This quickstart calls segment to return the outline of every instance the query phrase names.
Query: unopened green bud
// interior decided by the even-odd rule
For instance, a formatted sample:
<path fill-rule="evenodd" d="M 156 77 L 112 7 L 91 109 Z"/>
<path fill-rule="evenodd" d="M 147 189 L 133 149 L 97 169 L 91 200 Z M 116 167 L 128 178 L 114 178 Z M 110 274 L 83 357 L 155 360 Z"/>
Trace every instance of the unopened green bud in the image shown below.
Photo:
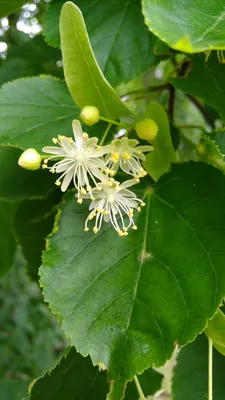
<path fill-rule="evenodd" d="M 85 106 L 82 110 L 80 114 L 80 118 L 87 126 L 91 126 L 95 124 L 99 121 L 100 117 L 99 114 L 99 110 L 97 107 L 93 106 Z"/>
<path fill-rule="evenodd" d="M 147 118 L 137 122 L 137 123 L 135 127 L 137 134 L 140 138 L 151 142 L 152 141 L 154 140 L 158 133 L 158 126 L 155 122 L 154 120 Z"/>
<path fill-rule="evenodd" d="M 29 148 L 21 154 L 18 161 L 18 165 L 23 168 L 29 170 L 37 170 L 39 169 L 41 165 L 42 159 L 41 155 L 34 149 L 33 148 Z"/>

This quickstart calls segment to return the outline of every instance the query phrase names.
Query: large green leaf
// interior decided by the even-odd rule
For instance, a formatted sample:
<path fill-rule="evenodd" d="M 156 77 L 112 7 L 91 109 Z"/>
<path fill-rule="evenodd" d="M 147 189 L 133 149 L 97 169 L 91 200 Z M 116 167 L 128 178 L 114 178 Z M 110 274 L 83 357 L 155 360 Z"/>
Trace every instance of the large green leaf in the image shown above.
<path fill-rule="evenodd" d="M 225 65 L 220 63 L 219 62 L 216 56 L 216 54 L 212 54 L 209 58 L 208 62 L 205 61 L 205 57 L 202 55 L 194 55 L 191 59 L 192 66 L 191 70 L 187 76 L 183 78 L 177 78 L 171 79 L 171 83 L 178 89 L 190 94 L 198 97 L 205 101 L 209 105 L 210 105 L 216 109 L 225 122 L 225 111 L 224 107 L 225 97 Z"/>
<path fill-rule="evenodd" d="M 203 400 L 207 399 L 208 385 L 208 348 L 207 339 L 204 334 L 196 338 L 194 342 L 182 349 L 178 355 L 177 362 L 173 375 L 172 395 L 174 400 Z M 225 358 L 214 349 L 213 356 L 213 400 L 224 400 L 225 386 L 224 374 L 225 366 Z"/>
<path fill-rule="evenodd" d="M 148 154 L 144 163 L 145 168 L 154 180 L 158 180 L 162 175 L 170 170 L 171 163 L 177 161 L 177 157 L 173 145 L 170 133 L 170 127 L 167 115 L 163 107 L 155 102 L 151 102 L 149 106 L 147 112 L 147 117 L 151 118 L 157 123 L 159 130 L 155 140 L 151 142 L 155 150 Z"/>
<path fill-rule="evenodd" d="M 29 197 L 36 198 L 45 196 L 51 189 L 55 182 L 55 178 L 52 174 L 44 172 L 42 169 L 34 171 L 29 171 L 22 168 L 18 166 L 18 160 L 22 152 L 20 149 L 9 146 L 0 146 L 0 169 L 1 173 L 0 180 L 0 199 L 5 200 L 13 201 L 17 201 Z"/>
<path fill-rule="evenodd" d="M 84 106 L 91 105 L 98 107 L 100 111 L 101 116 L 113 119 L 122 116 L 130 114 L 128 109 L 119 98 L 116 93 L 107 81 L 100 70 L 91 47 L 82 14 L 78 7 L 70 1 L 64 4 L 61 12 L 60 23 L 61 44 L 62 50 L 65 77 L 68 87 L 73 98 L 78 107 L 82 109 Z"/>
<path fill-rule="evenodd" d="M 7 16 L 27 3 L 27 0 L 0 0 L 0 18 Z"/>
<path fill-rule="evenodd" d="M 3 85 L 0 91 L 0 144 L 9 144 L 24 149 L 34 146 L 37 150 L 41 150 L 44 145 L 50 145 L 52 137 L 59 135 L 64 135 L 71 136 L 72 126 L 72 119 L 78 118 L 78 111 L 73 102 L 64 82 L 50 77 L 35 77 L 33 78 L 19 79 L 11 83 Z"/>
<path fill-rule="evenodd" d="M 84 16 L 91 44 L 100 67 L 104 73 L 106 77 L 113 85 L 130 80 L 146 70 L 157 62 L 157 59 L 153 52 L 154 46 L 156 42 L 156 37 L 150 33 L 144 23 L 143 17 L 141 13 L 141 7 L 139 2 L 135 0 L 122 1 L 118 0 L 112 0 L 109 2 L 100 0 L 96 0 L 94 4 L 92 0 L 78 0 L 73 2 L 81 9 Z M 65 1 L 59 1 L 49 6 L 44 19 L 44 34 L 48 43 L 59 48 L 60 44 L 59 30 L 58 26 L 60 10 Z"/>
<path fill-rule="evenodd" d="M 4 274 L 12 265 L 14 261 L 15 251 L 16 247 L 16 243 L 14 234 L 13 229 L 13 220 L 16 208 L 16 205 L 1 201 L 0 204 L 0 261 L 0 276 Z"/>
<path fill-rule="evenodd" d="M 36 380 L 32 383 L 30 389 L 29 400 L 75 400 L 89 400 L 90 398 L 95 400 L 105 400 L 107 393 L 109 389 L 106 375 L 104 371 L 100 372 L 98 368 L 94 367 L 91 362 L 90 358 L 84 358 L 76 352 L 74 348 L 69 348 L 63 353 L 50 370 L 46 371 Z M 162 375 L 152 369 L 148 369 L 140 378 L 140 380 L 142 387 L 146 394 L 153 394 L 161 387 Z M 126 394 L 126 400 L 137 400 L 138 395 L 135 384 L 133 382 L 128 385 L 128 388 Z"/>
<path fill-rule="evenodd" d="M 213 345 L 219 352 L 225 356 L 225 316 L 223 312 L 219 309 L 215 315 L 213 319 L 209 320 L 208 325 L 205 331 L 205 332 L 213 341 Z"/>
<path fill-rule="evenodd" d="M 173 48 L 181 51 L 191 53 L 215 49 L 225 49 L 225 13 L 224 2 L 221 0 L 216 0 L 212 2 L 207 1 L 203 4 L 201 0 L 189 0 L 188 2 L 184 0 L 142 0 L 143 12 L 146 24 L 153 33 Z"/>
<path fill-rule="evenodd" d="M 225 222 L 225 178 L 219 170 L 205 164 L 195 162 L 174 166 L 172 172 L 161 178 L 154 188 L 146 192 L 146 208 L 135 217 L 139 230 L 123 238 L 119 237 L 110 226 L 105 225 L 100 233 L 96 234 L 83 232 L 84 222 L 87 216 L 87 208 L 85 204 L 78 206 L 75 201 L 73 192 L 68 194 L 60 208 L 53 235 L 48 239 L 48 245 L 43 257 L 43 264 L 40 269 L 41 285 L 44 289 L 44 295 L 52 310 L 56 314 L 72 344 L 85 356 L 90 354 L 94 365 L 100 362 L 106 365 L 112 386 L 108 399 L 119 400 L 123 397 L 124 386 L 136 373 L 140 373 L 152 365 L 160 366 L 171 356 L 175 342 L 182 345 L 195 338 L 196 334 L 204 329 L 208 318 L 213 316 L 225 292 L 224 260 Z"/>

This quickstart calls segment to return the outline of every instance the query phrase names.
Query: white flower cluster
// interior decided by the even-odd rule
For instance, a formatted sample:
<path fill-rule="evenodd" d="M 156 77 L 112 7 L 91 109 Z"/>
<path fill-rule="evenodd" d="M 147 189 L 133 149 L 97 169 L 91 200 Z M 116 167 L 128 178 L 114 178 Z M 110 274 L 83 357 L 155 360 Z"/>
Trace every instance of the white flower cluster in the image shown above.
<path fill-rule="evenodd" d="M 84 230 L 89 231 L 88 222 L 95 218 L 95 224 L 92 232 L 96 233 L 100 230 L 103 221 L 110 222 L 120 236 L 126 236 L 130 227 L 137 229 L 133 219 L 134 208 L 140 211 L 140 206 L 144 206 L 143 201 L 137 198 L 135 194 L 127 188 L 139 182 L 141 177 L 145 176 L 146 172 L 141 165 L 140 160 L 145 160 L 144 152 L 153 150 L 152 146 L 137 146 L 139 142 L 134 139 L 123 138 L 112 141 L 110 145 L 99 146 L 97 137 L 89 138 L 88 134 L 83 132 L 79 120 L 74 120 L 72 123 L 74 139 L 63 136 L 58 136 L 58 138 L 53 138 L 53 143 L 59 146 L 45 146 L 42 151 L 52 155 L 45 159 L 42 167 L 48 169 L 53 173 L 61 173 L 55 184 L 60 185 L 63 192 L 66 191 L 69 185 L 72 181 L 77 190 L 77 202 L 81 204 L 84 199 L 90 199 L 91 203 L 89 207 L 90 213 L 86 221 Z M 120 167 L 126 173 L 132 176 L 133 178 L 121 184 L 113 178 Z M 54 165 L 48 167 L 48 162 L 52 160 L 56 161 Z M 128 223 L 126 217 L 124 220 L 125 214 L 128 218 Z"/>

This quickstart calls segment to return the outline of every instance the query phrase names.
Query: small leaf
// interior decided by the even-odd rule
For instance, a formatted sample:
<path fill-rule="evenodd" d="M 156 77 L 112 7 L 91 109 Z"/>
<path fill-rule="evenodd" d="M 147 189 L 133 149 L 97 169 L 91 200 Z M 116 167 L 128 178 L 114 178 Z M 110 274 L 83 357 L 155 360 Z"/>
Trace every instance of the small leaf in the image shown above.
<path fill-rule="evenodd" d="M 145 169 L 148 171 L 150 176 L 156 181 L 164 174 L 170 170 L 171 164 L 173 162 L 177 162 L 177 157 L 175 152 L 170 134 L 170 128 L 168 118 L 166 113 L 163 107 L 156 102 L 152 102 L 149 106 L 147 112 L 147 116 L 154 120 L 158 126 L 159 130 L 155 140 L 151 142 L 151 143 L 154 148 L 154 150 L 147 155 L 146 160 L 143 164 Z"/>
<path fill-rule="evenodd" d="M 196 338 L 194 342 L 181 349 L 177 358 L 177 363 L 173 373 L 172 398 L 175 400 L 202 400 L 207 399 L 208 387 L 208 341 L 204 334 L 202 334 Z M 225 358 L 215 350 L 213 352 L 213 400 L 224 400 L 225 384 L 224 376 L 225 364 Z"/>
<path fill-rule="evenodd" d="M 219 147 L 215 141 L 211 140 L 211 133 L 207 135 L 209 136 L 202 136 L 199 143 L 196 148 L 197 149 L 197 153 L 201 159 L 205 161 L 206 163 L 211 164 L 225 172 L 225 166 L 224 157 L 222 153 L 220 151 Z"/>
<path fill-rule="evenodd" d="M 78 7 L 71 2 L 66 2 L 62 8 L 60 19 L 60 25 L 61 43 L 64 67 L 64 72 L 66 81 L 71 94 L 75 102 L 80 109 L 86 106 L 96 106 L 100 111 L 100 116 L 114 119 L 121 116 L 129 115 L 131 113 L 119 98 L 116 93 L 107 81 L 100 70 L 92 50 L 87 33 L 82 14 Z"/>
<path fill-rule="evenodd" d="M 20 8 L 25 4 L 27 3 L 27 0 L 0 0 L 0 18 L 10 15 L 13 12 Z"/>
<path fill-rule="evenodd" d="M 213 131 L 208 134 L 211 139 L 215 142 L 223 156 L 225 155 L 225 130 L 224 128 L 220 128 L 217 130 Z"/>
<path fill-rule="evenodd" d="M 225 49 L 225 26 L 224 28 L 225 17 L 224 4 L 219 0 L 204 3 L 204 8 L 201 0 L 189 0 L 188 4 L 182 0 L 142 0 L 143 12 L 146 24 L 152 32 L 171 47 L 177 50 L 187 53 L 192 53 L 215 49 Z"/>
<path fill-rule="evenodd" d="M 0 228 L 1 226 L 0 233 L 0 276 L 2 276 L 12 265 L 14 261 L 16 247 L 16 243 L 13 228 L 13 220 L 16 209 L 16 205 L 9 203 L 0 201 Z"/>
<path fill-rule="evenodd" d="M 46 195 L 51 189 L 54 184 L 55 180 L 55 176 L 49 173 L 47 173 L 41 169 L 36 171 L 29 171 L 22 168 L 18 166 L 18 160 L 22 152 L 20 149 L 9 146 L 0 146 L 0 169 L 1 173 L 0 180 L 0 200 L 16 201 L 21 200 L 27 197 L 42 197 Z"/>
<path fill-rule="evenodd" d="M 225 293 L 224 259 L 225 225 L 225 178 L 220 171 L 209 165 L 193 162 L 173 166 L 172 172 L 162 177 L 154 188 L 148 188 L 146 195 L 146 208 L 134 218 L 139 230 L 123 238 L 119 237 L 109 225 L 105 225 L 99 233 L 83 232 L 84 222 L 88 214 L 87 206 L 76 204 L 73 192 L 66 195 L 58 214 L 53 234 L 48 239 L 48 246 L 43 256 L 43 264 L 40 269 L 41 285 L 44 289 L 44 296 L 68 336 L 79 352 L 85 356 L 90 354 L 94 365 L 100 362 L 104 363 L 108 369 L 108 377 L 112 383 L 108 399 L 119 400 L 123 398 L 126 382 L 152 365 L 161 366 L 172 354 L 175 342 L 182 346 L 190 341 L 205 328 L 208 319 L 214 315 Z"/>
<path fill-rule="evenodd" d="M 172 83 L 174 87 L 187 93 L 200 98 L 208 104 L 215 108 L 218 112 L 223 120 L 225 122 L 225 111 L 224 107 L 225 97 L 225 83 L 224 74 L 225 68 L 224 64 L 220 64 L 217 59 L 216 54 L 212 54 L 206 63 L 204 55 L 195 55 L 191 57 L 192 68 L 188 75 L 184 78 L 175 78 L 171 79 L 171 83 Z"/>
<path fill-rule="evenodd" d="M 78 111 L 73 102 L 64 82 L 54 78 L 45 78 L 36 77 L 34 78 L 18 79 L 13 82 L 3 85 L 0 91 L 0 144 L 11 145 L 24 149 L 33 147 L 37 150 L 41 150 L 44 145 L 50 145 L 53 136 L 62 135 L 71 136 L 72 130 L 72 119 L 78 118 Z"/>
<path fill-rule="evenodd" d="M 208 325 L 205 331 L 205 332 L 213 341 L 213 345 L 221 354 L 225 356 L 225 317 L 224 313 L 220 310 L 219 309 L 213 318 L 213 319 L 209 320 Z"/>
<path fill-rule="evenodd" d="M 160 61 L 160 58 L 155 56 L 153 51 L 156 40 L 155 36 L 149 32 L 147 27 L 145 26 L 140 3 L 135 0 L 124 1 L 116 0 L 112 0 L 109 2 L 98 0 L 94 4 L 92 0 L 76 0 L 74 2 L 80 9 L 83 14 L 91 44 L 95 55 L 101 69 L 106 77 L 114 87 L 120 83 L 129 81 Z M 61 0 L 56 3 L 51 4 L 46 11 L 44 18 L 44 34 L 46 39 L 49 44 L 55 47 L 60 47 L 59 26 L 59 18 L 60 10 L 65 1 Z"/>

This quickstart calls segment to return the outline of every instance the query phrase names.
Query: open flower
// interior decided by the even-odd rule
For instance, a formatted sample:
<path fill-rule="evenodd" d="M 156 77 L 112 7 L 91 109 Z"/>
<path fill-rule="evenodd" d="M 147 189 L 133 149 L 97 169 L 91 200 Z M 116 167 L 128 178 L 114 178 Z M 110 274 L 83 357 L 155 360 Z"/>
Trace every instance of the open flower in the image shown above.
<path fill-rule="evenodd" d="M 140 160 L 145 160 L 145 155 L 142 153 L 148 152 L 153 150 L 153 147 L 149 145 L 139 146 L 136 145 L 140 143 L 135 139 L 128 139 L 126 136 L 121 139 L 116 139 L 112 141 L 114 148 L 110 155 L 108 155 L 106 160 L 107 166 L 107 172 L 112 175 L 116 173 L 119 167 L 126 173 L 133 176 L 137 179 L 143 177 L 148 173 L 142 168 Z"/>
<path fill-rule="evenodd" d="M 93 229 L 94 233 L 97 233 L 101 228 L 103 221 L 110 222 L 119 235 L 120 236 L 124 236 L 128 235 L 128 230 L 131 226 L 134 230 L 138 229 L 133 220 L 133 215 L 134 209 L 141 211 L 140 205 L 144 207 L 145 203 L 142 200 L 138 199 L 134 193 L 126 188 L 136 184 L 136 180 L 132 179 L 121 184 L 112 178 L 106 178 L 105 176 L 104 182 L 99 183 L 98 188 L 93 189 L 93 195 L 95 199 L 91 203 L 89 209 L 91 211 L 85 223 L 85 227 L 84 231 L 89 231 L 88 222 L 95 218 L 95 225 Z M 82 195 L 83 199 L 87 197 L 86 195 Z"/>
<path fill-rule="evenodd" d="M 98 184 L 98 181 L 106 178 L 102 171 L 106 169 L 106 163 L 100 158 L 104 155 L 112 151 L 113 146 L 109 145 L 101 147 L 97 145 L 98 140 L 96 137 L 90 138 L 87 133 L 83 133 L 80 122 L 77 120 L 73 120 L 72 124 L 75 142 L 72 138 L 70 138 L 63 136 L 58 136 L 58 138 L 53 138 L 53 143 L 59 146 L 48 146 L 43 148 L 43 152 L 54 155 L 44 160 L 43 168 L 48 168 L 53 173 L 62 173 L 56 181 L 56 185 L 61 185 L 61 189 L 64 193 L 72 180 L 78 192 L 78 202 L 81 203 L 82 201 L 80 194 L 88 193 L 92 200 L 94 199 L 91 185 L 92 181 L 97 188 Z M 49 167 L 47 166 L 48 160 L 59 159 L 53 166 Z"/>

